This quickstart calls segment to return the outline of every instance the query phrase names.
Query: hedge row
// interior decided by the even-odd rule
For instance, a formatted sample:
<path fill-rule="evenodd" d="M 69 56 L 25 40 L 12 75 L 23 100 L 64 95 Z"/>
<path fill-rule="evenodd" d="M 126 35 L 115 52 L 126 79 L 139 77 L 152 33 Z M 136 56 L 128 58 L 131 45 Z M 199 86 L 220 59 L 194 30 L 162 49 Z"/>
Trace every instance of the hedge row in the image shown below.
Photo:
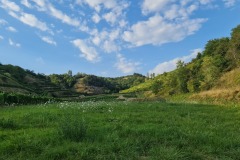
<path fill-rule="evenodd" d="M 52 98 L 46 97 L 33 96 L 29 95 L 25 95 L 9 93 L 0 93 L 0 105 L 4 105 L 19 104 L 36 104 L 43 103 L 53 100 Z"/>

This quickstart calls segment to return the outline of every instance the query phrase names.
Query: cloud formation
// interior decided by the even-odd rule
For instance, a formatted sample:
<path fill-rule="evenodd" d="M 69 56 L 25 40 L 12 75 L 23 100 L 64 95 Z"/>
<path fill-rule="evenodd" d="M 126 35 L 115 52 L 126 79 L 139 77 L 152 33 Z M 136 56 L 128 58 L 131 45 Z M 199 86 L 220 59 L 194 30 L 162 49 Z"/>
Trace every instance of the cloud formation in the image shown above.
<path fill-rule="evenodd" d="M 226 7 L 230 7 L 234 6 L 237 1 L 235 0 L 223 0 L 224 3 Z"/>
<path fill-rule="evenodd" d="M 8 23 L 6 20 L 2 19 L 0 19 L 0 26 L 3 25 L 9 24 Z"/>
<path fill-rule="evenodd" d="M 30 0 L 34 2 L 36 6 L 39 11 L 43 11 L 55 18 L 61 21 L 61 22 L 66 24 L 69 25 L 76 27 L 79 27 L 80 25 L 80 21 L 75 18 L 71 18 L 71 17 L 64 13 L 60 10 L 54 7 L 49 1 L 43 0 Z"/>
<path fill-rule="evenodd" d="M 132 25 L 128 30 L 124 32 L 123 37 L 124 41 L 128 42 L 137 47 L 148 44 L 155 45 L 161 45 L 165 43 L 176 42 L 180 41 L 193 34 L 197 32 L 201 27 L 203 23 L 208 20 L 205 18 L 191 18 L 194 11 L 198 10 L 202 6 L 210 5 L 212 2 L 212 0 L 201 0 L 197 1 L 191 0 L 184 0 L 178 3 L 174 0 L 171 1 L 167 0 L 144 0 L 141 6 L 142 14 L 149 18 L 146 20 L 140 21 Z"/>
<path fill-rule="evenodd" d="M 17 48 L 21 47 L 21 44 L 19 43 L 14 42 L 13 40 L 9 38 L 9 45 L 16 47 L 19 47 Z"/>
<path fill-rule="evenodd" d="M 17 31 L 14 27 L 10 26 L 6 28 L 8 31 L 13 32 L 17 32 Z"/>
<path fill-rule="evenodd" d="M 72 44 L 79 49 L 81 53 L 80 57 L 82 57 L 91 62 L 97 62 L 101 59 L 100 58 L 96 50 L 94 49 L 96 48 L 90 47 L 89 47 L 85 41 L 80 39 L 76 39 L 77 40 L 71 41 Z"/>
<path fill-rule="evenodd" d="M 49 29 L 45 23 L 39 20 L 35 17 L 35 15 L 30 14 L 23 12 L 19 6 L 15 3 L 7 0 L 0 0 L 0 7 L 6 10 L 7 10 L 8 14 L 17 19 L 23 23 L 27 25 L 32 27 L 37 28 L 43 31 L 48 31 Z"/>
<path fill-rule="evenodd" d="M 140 63 L 138 62 L 133 62 L 128 60 L 121 54 L 117 54 L 117 63 L 115 65 L 116 68 L 120 71 L 126 74 L 128 74 L 136 72 L 139 68 Z"/>
<path fill-rule="evenodd" d="M 51 37 L 45 36 L 41 36 L 41 38 L 40 36 L 41 40 L 51 45 L 57 46 L 57 44 Z"/>
<path fill-rule="evenodd" d="M 166 43 L 173 42 L 177 42 L 182 40 L 188 36 L 193 34 L 200 29 L 202 23 L 206 21 L 206 19 L 195 19 L 191 20 L 189 19 L 179 22 L 172 22 L 172 23 L 167 21 L 162 17 L 158 15 L 154 15 L 156 16 L 151 17 L 146 21 L 142 21 L 137 23 L 133 25 L 129 31 L 125 31 L 123 37 L 123 39 L 127 42 L 129 42 L 135 46 L 140 46 L 148 44 L 159 45 Z"/>

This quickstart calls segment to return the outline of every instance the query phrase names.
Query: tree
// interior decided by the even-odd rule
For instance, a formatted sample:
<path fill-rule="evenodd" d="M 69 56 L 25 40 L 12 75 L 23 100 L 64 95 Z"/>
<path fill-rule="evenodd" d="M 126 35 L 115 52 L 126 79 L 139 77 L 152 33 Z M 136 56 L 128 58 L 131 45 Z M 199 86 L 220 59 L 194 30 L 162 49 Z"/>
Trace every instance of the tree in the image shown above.
<path fill-rule="evenodd" d="M 203 77 L 201 71 L 202 63 L 202 59 L 201 58 L 197 59 L 194 63 L 193 62 L 190 70 L 190 78 L 188 82 L 188 88 L 190 92 L 198 92 L 200 91 L 200 87 L 201 83 L 200 82 L 202 81 Z"/>
<path fill-rule="evenodd" d="M 150 76 L 151 79 L 155 78 L 155 73 L 151 73 Z"/>
<path fill-rule="evenodd" d="M 204 78 L 201 84 L 201 89 L 203 90 L 207 90 L 213 87 L 214 82 L 219 78 L 221 72 L 220 68 L 216 66 L 216 59 L 214 57 L 206 56 L 208 57 L 204 57 L 202 65 L 201 70 L 202 73 Z"/>
<path fill-rule="evenodd" d="M 240 26 L 239 24 L 236 28 L 232 29 L 231 38 L 229 46 L 228 55 L 229 58 L 232 62 L 232 67 L 238 67 L 240 64 Z"/>
<path fill-rule="evenodd" d="M 163 87 L 163 82 L 159 80 L 155 80 L 152 85 L 151 88 L 152 92 L 156 95 Z"/>
<path fill-rule="evenodd" d="M 49 76 L 50 78 L 50 80 L 53 84 L 58 85 L 60 84 L 60 81 L 57 75 L 55 74 L 53 74 Z"/>
<path fill-rule="evenodd" d="M 72 71 L 70 69 L 67 74 L 71 77 L 72 77 Z"/>
<path fill-rule="evenodd" d="M 183 61 L 179 60 L 177 63 L 177 76 L 179 87 L 179 89 L 181 93 L 185 93 L 189 92 L 188 87 L 187 89 L 188 75 L 188 71 Z"/>

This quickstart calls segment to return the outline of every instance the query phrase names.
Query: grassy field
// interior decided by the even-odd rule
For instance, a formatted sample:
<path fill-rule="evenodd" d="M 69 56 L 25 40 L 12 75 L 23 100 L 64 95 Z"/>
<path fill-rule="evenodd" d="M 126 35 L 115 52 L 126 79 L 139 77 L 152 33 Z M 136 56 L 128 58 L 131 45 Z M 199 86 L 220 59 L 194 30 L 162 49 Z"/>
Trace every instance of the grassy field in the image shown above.
<path fill-rule="evenodd" d="M 57 159 L 142 159 L 168 159 L 166 160 L 185 159 L 239 159 L 240 155 L 240 107 L 235 106 L 229 107 L 209 105 L 191 104 L 182 104 L 151 102 L 90 102 L 72 103 L 68 102 L 64 103 L 49 104 L 29 106 L 7 107 L 0 108 L 0 160 L 17 159 Z"/>

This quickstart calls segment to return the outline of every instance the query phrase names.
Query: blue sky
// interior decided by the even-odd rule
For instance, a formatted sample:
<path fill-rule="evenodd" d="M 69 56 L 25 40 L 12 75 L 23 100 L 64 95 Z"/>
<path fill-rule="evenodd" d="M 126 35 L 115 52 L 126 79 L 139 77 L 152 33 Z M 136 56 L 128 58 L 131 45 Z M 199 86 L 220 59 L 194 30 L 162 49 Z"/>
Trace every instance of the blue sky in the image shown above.
<path fill-rule="evenodd" d="M 61 74 L 71 70 L 75 73 L 79 72 L 101 76 L 113 77 L 126 75 L 134 73 L 140 73 L 145 75 L 149 72 L 159 74 L 165 71 L 170 71 L 174 69 L 176 62 L 180 59 L 187 62 L 196 56 L 197 53 L 202 51 L 208 40 L 221 37 L 230 36 L 231 29 L 240 24 L 240 4 L 239 0 L 140 0 L 136 1 L 124 0 L 12 0 L 0 0 L 0 62 L 3 64 L 9 64 L 18 65 L 26 69 L 30 69 L 38 73 L 50 74 L 55 73 Z"/>

